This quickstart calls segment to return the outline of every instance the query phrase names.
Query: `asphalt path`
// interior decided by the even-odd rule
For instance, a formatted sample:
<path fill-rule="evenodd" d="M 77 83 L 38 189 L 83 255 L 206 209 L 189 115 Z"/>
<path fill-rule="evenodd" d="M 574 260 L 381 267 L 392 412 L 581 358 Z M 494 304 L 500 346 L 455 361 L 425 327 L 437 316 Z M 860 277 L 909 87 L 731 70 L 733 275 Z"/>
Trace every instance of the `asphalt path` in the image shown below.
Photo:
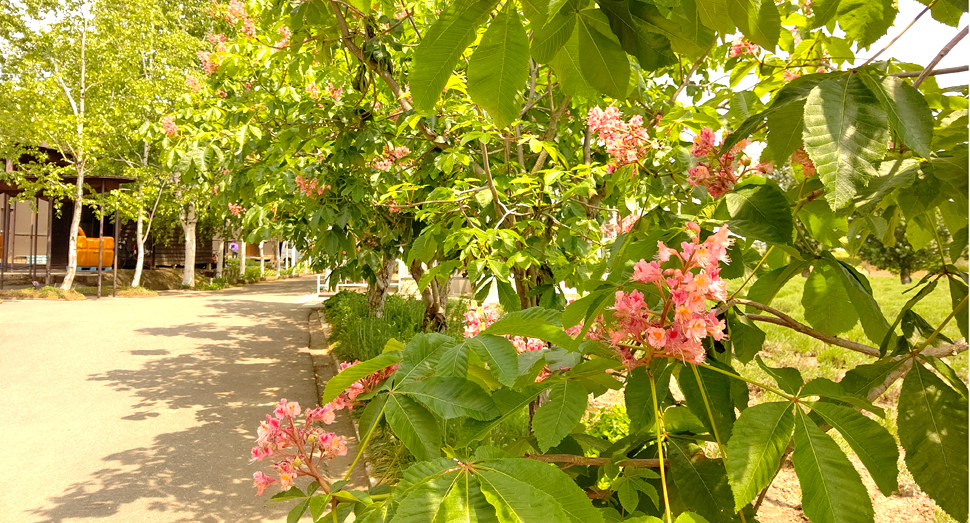
<path fill-rule="evenodd" d="M 257 425 L 281 396 L 304 405 L 315 405 L 316 389 L 309 355 L 307 321 L 310 312 L 304 295 L 315 291 L 315 281 L 305 277 L 212 292 L 183 292 L 148 298 L 125 298 L 77 301 L 6 301 L 0 304 L 0 479 L 0 522 L 225 522 L 247 523 L 284 521 L 289 504 L 266 503 L 266 498 L 256 498 L 251 476 L 260 467 L 248 463 Z"/>

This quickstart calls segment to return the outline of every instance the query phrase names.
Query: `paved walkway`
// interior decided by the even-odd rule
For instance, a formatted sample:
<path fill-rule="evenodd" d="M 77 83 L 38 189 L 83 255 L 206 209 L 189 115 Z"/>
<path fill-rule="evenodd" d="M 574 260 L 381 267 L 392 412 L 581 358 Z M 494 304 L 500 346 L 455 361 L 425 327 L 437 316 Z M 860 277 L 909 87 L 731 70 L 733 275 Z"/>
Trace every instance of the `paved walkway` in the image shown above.
<path fill-rule="evenodd" d="M 0 452 L 0 522 L 249 522 L 284 521 L 289 503 L 275 504 L 254 496 L 251 476 L 259 467 L 247 464 L 257 425 L 280 396 L 305 405 L 315 404 L 316 391 L 307 346 L 307 308 L 299 298 L 315 290 L 315 280 L 305 277 L 216 292 L 175 294 L 153 298 L 106 299 L 77 302 L 35 301 L 4 301 L 0 309 Z"/>

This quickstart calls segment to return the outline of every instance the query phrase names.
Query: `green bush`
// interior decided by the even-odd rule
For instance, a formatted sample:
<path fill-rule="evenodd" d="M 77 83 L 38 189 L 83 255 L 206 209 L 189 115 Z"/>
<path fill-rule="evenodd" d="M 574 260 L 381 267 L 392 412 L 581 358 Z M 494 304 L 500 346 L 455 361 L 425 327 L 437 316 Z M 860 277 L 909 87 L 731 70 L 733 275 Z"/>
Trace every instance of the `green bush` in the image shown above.
<path fill-rule="evenodd" d="M 239 279 L 240 273 L 240 261 L 237 259 L 229 259 L 224 262 L 223 274 L 222 278 L 229 282 L 233 282 Z"/>
<path fill-rule="evenodd" d="M 261 275 L 260 270 L 258 266 L 254 267 L 247 267 L 243 274 L 241 279 L 248 283 L 254 283 L 260 281 Z"/>

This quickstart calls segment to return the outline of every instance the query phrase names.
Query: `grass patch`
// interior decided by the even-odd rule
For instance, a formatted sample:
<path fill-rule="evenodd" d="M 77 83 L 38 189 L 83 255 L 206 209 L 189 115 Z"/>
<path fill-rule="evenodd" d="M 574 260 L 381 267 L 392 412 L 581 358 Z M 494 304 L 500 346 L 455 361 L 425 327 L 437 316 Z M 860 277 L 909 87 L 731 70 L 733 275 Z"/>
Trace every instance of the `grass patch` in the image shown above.
<path fill-rule="evenodd" d="M 154 290 L 141 287 L 119 286 L 117 292 L 117 297 L 151 297 L 158 296 L 158 292 Z M 97 287 L 89 286 L 76 286 L 75 291 L 85 296 L 97 296 Z M 102 296 L 111 296 L 113 290 L 111 285 L 102 285 Z"/>
<path fill-rule="evenodd" d="M 75 290 L 71 290 L 65 291 L 55 287 L 47 286 L 39 288 L 29 288 L 0 291 L 0 297 L 18 299 L 62 300 L 67 300 L 69 301 L 86 299 L 83 294 Z"/>

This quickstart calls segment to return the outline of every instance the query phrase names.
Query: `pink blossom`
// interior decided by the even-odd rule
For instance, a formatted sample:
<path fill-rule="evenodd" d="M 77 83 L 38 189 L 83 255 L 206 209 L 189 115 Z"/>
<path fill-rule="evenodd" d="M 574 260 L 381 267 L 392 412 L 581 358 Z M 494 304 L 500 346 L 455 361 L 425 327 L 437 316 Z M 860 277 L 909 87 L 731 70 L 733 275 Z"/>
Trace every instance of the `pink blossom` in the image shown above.
<path fill-rule="evenodd" d="M 614 238 L 620 234 L 628 233 L 634 226 L 639 219 L 639 216 L 634 215 L 630 215 L 625 217 L 616 219 L 616 221 L 605 224 L 601 228 L 601 233 L 606 239 Z"/>
<path fill-rule="evenodd" d="M 655 327 L 651 327 L 647 329 L 647 340 L 650 346 L 659 349 L 663 348 L 667 341 L 667 331 L 661 328 Z"/>
<path fill-rule="evenodd" d="M 604 109 L 595 106 L 588 111 L 587 122 L 591 133 L 596 134 L 598 139 L 603 141 L 613 161 L 610 165 L 613 169 L 638 162 L 646 154 L 646 150 L 655 145 L 650 141 L 647 131 L 643 126 L 642 116 L 634 115 L 627 122 L 623 122 L 618 108 L 611 106 Z"/>
<path fill-rule="evenodd" d="M 213 60 L 212 53 L 205 51 L 200 50 L 198 53 L 198 57 L 201 63 L 203 69 L 206 74 L 210 75 L 215 74 L 218 70 L 218 66 Z"/>
<path fill-rule="evenodd" d="M 256 37 L 256 30 L 255 25 L 253 20 L 249 18 L 246 18 L 243 23 L 243 27 L 241 31 L 244 36 L 251 39 Z"/>
<path fill-rule="evenodd" d="M 192 75 L 186 76 L 186 87 L 192 92 L 199 92 L 202 88 L 202 86 L 197 78 Z"/>
<path fill-rule="evenodd" d="M 257 488 L 257 496 L 260 496 L 266 488 L 276 482 L 276 480 L 261 471 L 258 471 L 253 474 L 254 483 Z"/>
<path fill-rule="evenodd" d="M 342 87 L 336 86 L 331 85 L 333 84 L 328 84 L 327 90 L 329 95 L 333 98 L 339 100 L 342 96 L 343 91 Z"/>
<path fill-rule="evenodd" d="M 227 21 L 232 22 L 242 19 L 244 19 L 248 16 L 245 5 L 241 0 L 229 0 L 226 17 Z"/>
<path fill-rule="evenodd" d="M 178 133 L 178 127 L 174 121 L 174 116 L 166 115 L 160 119 L 160 123 L 166 135 L 170 138 L 174 138 Z"/>
<path fill-rule="evenodd" d="M 704 127 L 698 135 L 694 137 L 691 153 L 694 157 L 705 157 L 710 155 L 714 152 L 715 136 L 712 129 Z"/>
<path fill-rule="evenodd" d="M 756 57 L 759 55 L 760 49 L 757 45 L 742 38 L 732 43 L 730 53 L 730 57 L 733 58 L 748 54 Z"/>
<path fill-rule="evenodd" d="M 401 146 L 392 148 L 386 145 L 384 147 L 383 155 L 378 159 L 372 162 L 371 166 L 376 169 L 386 172 L 391 171 L 396 161 L 410 154 L 410 150 L 405 146 Z"/>
<path fill-rule="evenodd" d="M 304 178 L 302 174 L 296 176 L 296 183 L 301 193 L 308 197 L 318 196 L 322 195 L 329 186 L 321 186 L 315 178 Z"/>
<path fill-rule="evenodd" d="M 634 265 L 634 271 L 631 280 L 643 283 L 653 283 L 660 279 L 662 272 L 659 262 L 655 261 L 650 262 L 646 262 L 646 260 L 641 260 Z"/>
<path fill-rule="evenodd" d="M 790 71 L 786 69 L 783 73 L 783 80 L 787 82 L 791 81 L 801 76 L 800 74 Z"/>
<path fill-rule="evenodd" d="M 402 20 L 408 17 L 409 15 L 408 11 L 406 10 L 400 10 L 394 14 L 394 18 L 398 20 Z"/>
<path fill-rule="evenodd" d="M 234 203 L 228 203 L 228 207 L 230 211 L 233 216 L 239 216 L 243 214 L 244 210 L 242 206 L 238 204 Z"/>
<path fill-rule="evenodd" d="M 277 47 L 283 48 L 289 45 L 289 41 L 292 35 L 291 30 L 285 25 L 280 27 L 278 31 L 280 35 L 280 39 L 277 44 Z"/>
<path fill-rule="evenodd" d="M 792 154 L 791 159 L 792 163 L 801 165 L 804 177 L 807 178 L 814 176 L 816 172 L 815 166 L 808 154 L 802 146 Z"/>
<path fill-rule="evenodd" d="M 226 43 L 228 41 L 226 35 L 219 33 L 221 34 L 206 34 L 206 38 L 212 46 L 217 46 L 217 45 Z"/>

